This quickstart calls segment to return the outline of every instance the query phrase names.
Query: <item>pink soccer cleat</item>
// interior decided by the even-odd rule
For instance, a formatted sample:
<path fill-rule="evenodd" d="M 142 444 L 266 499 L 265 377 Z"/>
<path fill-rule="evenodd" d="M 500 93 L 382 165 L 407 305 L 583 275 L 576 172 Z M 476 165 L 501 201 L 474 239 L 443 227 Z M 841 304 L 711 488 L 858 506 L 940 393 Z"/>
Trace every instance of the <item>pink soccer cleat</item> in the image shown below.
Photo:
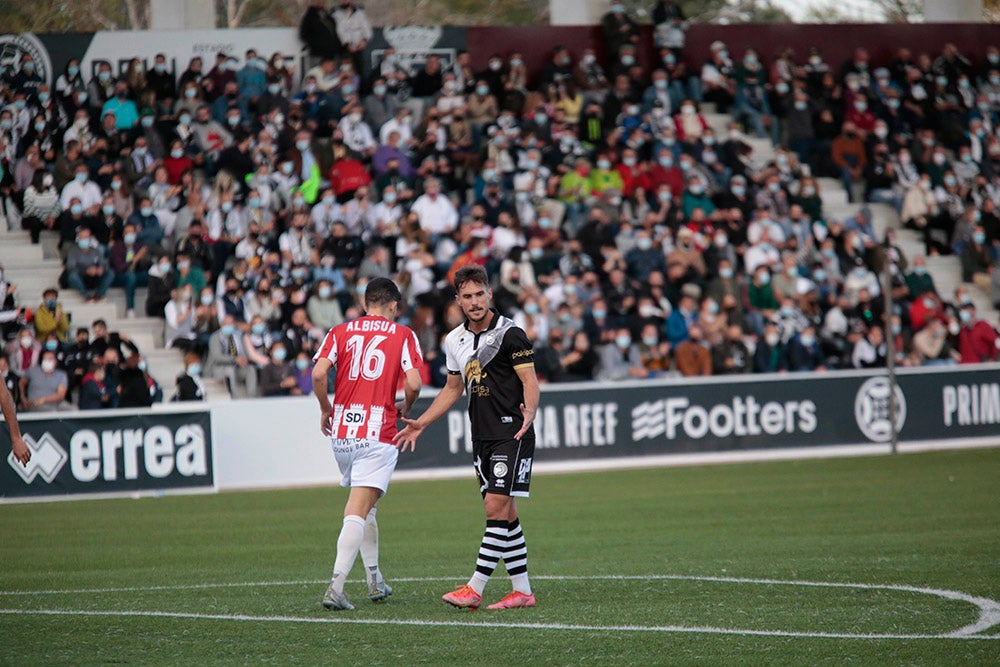
<path fill-rule="evenodd" d="M 446 603 L 458 608 L 463 608 L 478 609 L 482 601 L 482 596 L 476 592 L 473 588 L 466 584 L 456 587 L 455 591 L 446 594 L 441 598 Z"/>
<path fill-rule="evenodd" d="M 537 603 L 534 594 L 526 594 L 516 591 L 512 591 L 498 602 L 487 607 L 490 610 L 495 610 L 519 608 L 532 607 Z"/>

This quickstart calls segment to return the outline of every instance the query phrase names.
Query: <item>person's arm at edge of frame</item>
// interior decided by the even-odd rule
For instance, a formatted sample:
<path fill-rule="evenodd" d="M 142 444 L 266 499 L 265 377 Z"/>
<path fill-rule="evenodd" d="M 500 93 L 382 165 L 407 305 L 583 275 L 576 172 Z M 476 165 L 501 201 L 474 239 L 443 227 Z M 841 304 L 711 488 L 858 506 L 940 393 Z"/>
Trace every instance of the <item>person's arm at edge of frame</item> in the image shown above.
<path fill-rule="evenodd" d="M 15 457 L 22 465 L 26 465 L 31 457 L 31 452 L 27 445 L 24 441 L 17 421 L 16 410 L 13 399 L 5 384 L 0 381 L 0 407 L 10 432 L 12 444 L 12 450 Z"/>
<path fill-rule="evenodd" d="M 515 369 L 517 374 L 523 385 L 524 402 L 520 406 L 524 421 L 521 428 L 514 437 L 515 440 L 520 440 L 531 426 L 535 418 L 540 399 L 540 391 L 534 364 L 526 364 Z"/>
<path fill-rule="evenodd" d="M 328 397 L 327 382 L 327 375 L 333 364 L 328 358 L 320 358 L 313 367 L 312 376 L 313 392 L 317 399 L 321 410 L 320 428 L 322 433 L 327 436 L 332 435 L 331 419 L 332 417 L 332 407 Z"/>
<path fill-rule="evenodd" d="M 407 447 L 413 451 L 417 439 L 424 429 L 448 411 L 460 398 L 464 390 L 464 384 L 461 374 L 449 374 L 444 388 L 441 389 L 432 403 L 418 419 L 401 419 L 407 426 L 396 434 L 394 441 L 401 451 L 406 451 Z"/>

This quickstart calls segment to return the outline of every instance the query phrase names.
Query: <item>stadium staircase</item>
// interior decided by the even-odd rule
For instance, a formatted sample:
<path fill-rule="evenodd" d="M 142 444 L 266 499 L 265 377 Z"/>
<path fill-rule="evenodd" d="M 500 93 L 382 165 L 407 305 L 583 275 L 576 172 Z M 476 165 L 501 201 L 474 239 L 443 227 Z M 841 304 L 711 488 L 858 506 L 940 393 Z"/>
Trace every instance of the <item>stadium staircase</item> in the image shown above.
<path fill-rule="evenodd" d="M 109 331 L 118 332 L 132 341 L 147 360 L 148 371 L 162 387 L 165 401 L 169 399 L 175 391 L 176 378 L 184 369 L 181 352 L 164 347 L 164 323 L 162 319 L 144 317 L 126 318 L 125 292 L 122 288 L 111 287 L 102 303 L 87 303 L 76 290 L 58 288 L 58 280 L 62 267 L 57 248 L 57 234 L 43 231 L 40 244 L 32 245 L 27 231 L 8 231 L 5 225 L 0 225 L 0 264 L 4 269 L 4 279 L 17 286 L 15 297 L 18 306 L 34 310 L 41 304 L 43 291 L 50 286 L 59 289 L 59 300 L 71 318 L 71 334 L 78 327 L 90 327 L 94 320 L 103 319 L 107 322 Z M 205 390 L 210 400 L 231 400 L 223 381 L 204 377 Z M 136 314 L 144 313 L 146 290 L 140 287 L 136 295 Z"/>

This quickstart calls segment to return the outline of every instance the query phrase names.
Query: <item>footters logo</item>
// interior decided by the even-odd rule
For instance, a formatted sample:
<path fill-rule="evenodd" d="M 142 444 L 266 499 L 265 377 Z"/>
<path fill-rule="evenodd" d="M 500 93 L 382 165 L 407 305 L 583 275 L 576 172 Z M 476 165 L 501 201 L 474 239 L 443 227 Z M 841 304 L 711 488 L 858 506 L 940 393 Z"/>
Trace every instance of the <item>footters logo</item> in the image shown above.
<path fill-rule="evenodd" d="M 892 438 L 892 423 L 890 419 L 890 383 L 885 377 L 876 377 L 868 380 L 860 387 L 855 399 L 855 417 L 858 426 L 865 437 L 874 442 L 889 442 Z M 906 415 L 906 399 L 898 384 L 894 390 L 896 414 L 895 421 L 896 432 L 901 431 L 905 423 Z"/>

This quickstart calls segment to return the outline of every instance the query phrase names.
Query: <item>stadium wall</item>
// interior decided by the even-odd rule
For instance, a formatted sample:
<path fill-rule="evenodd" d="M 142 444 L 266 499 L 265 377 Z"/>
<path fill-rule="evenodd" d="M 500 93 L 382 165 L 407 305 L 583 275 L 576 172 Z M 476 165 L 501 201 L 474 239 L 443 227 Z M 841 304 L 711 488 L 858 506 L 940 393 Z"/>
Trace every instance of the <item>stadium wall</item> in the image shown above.
<path fill-rule="evenodd" d="M 80 58 L 87 77 L 91 76 L 100 62 L 109 62 L 116 73 L 122 72 L 133 55 L 144 59 L 148 67 L 157 53 L 167 54 L 168 64 L 178 76 L 194 55 L 202 56 L 208 68 L 214 63 L 214 54 L 221 51 L 241 59 L 247 48 L 254 48 L 266 55 L 281 51 L 300 74 L 308 65 L 295 28 L 251 28 L 228 30 L 168 31 L 105 31 L 93 33 L 33 34 L 0 34 L 0 61 L 13 60 L 20 52 L 31 52 L 39 66 L 39 72 L 51 86 L 70 58 Z M 786 47 L 794 48 L 798 61 L 804 61 L 812 45 L 820 48 L 827 62 L 836 68 L 851 57 L 855 48 L 863 45 L 869 50 L 873 67 L 889 64 L 899 47 L 909 47 L 915 55 L 926 51 L 936 55 L 945 42 L 957 43 L 962 53 L 976 61 L 983 59 L 988 45 L 1000 43 L 1000 24 L 973 23 L 923 24 L 748 24 L 734 25 L 692 24 L 687 34 L 687 53 L 695 64 L 708 58 L 710 44 L 717 39 L 726 42 L 732 54 L 740 54 L 748 45 L 757 48 L 768 61 Z M 468 49 L 474 63 L 481 66 L 492 52 L 506 55 L 519 50 L 534 68 L 530 75 L 538 77 L 554 44 L 567 45 L 575 58 L 588 46 L 606 57 L 601 29 L 597 26 L 402 26 L 377 28 L 364 58 L 368 66 L 377 61 L 386 47 L 391 45 L 414 66 L 419 66 L 429 52 L 439 55 L 447 66 L 459 50 Z M 652 58 L 652 26 L 643 26 L 639 55 L 640 63 L 649 66 Z"/>
<path fill-rule="evenodd" d="M 785 458 L 809 457 L 850 450 L 852 454 L 885 454 L 891 434 L 888 412 L 889 383 L 883 371 L 637 381 L 606 385 L 591 383 L 544 386 L 536 426 L 536 461 L 572 467 L 599 462 L 603 468 L 629 461 L 667 463 L 713 452 L 739 456 L 762 452 Z M 9 456 L 0 469 L 0 497 L 7 500 L 204 490 L 222 490 L 332 484 L 340 479 L 327 439 L 320 434 L 315 400 L 300 397 L 245 400 L 203 405 L 173 404 L 150 410 L 24 416 L 22 427 L 34 454 L 26 469 Z M 900 443 L 917 444 L 934 441 L 937 446 L 1000 445 L 1000 364 L 938 368 L 904 369 L 898 374 L 898 431 Z M 398 467 L 402 475 L 423 476 L 458 470 L 466 474 L 472 455 L 464 401 L 426 430 L 415 451 L 401 454 Z M 422 396 L 415 409 L 419 415 L 434 397 Z"/>

